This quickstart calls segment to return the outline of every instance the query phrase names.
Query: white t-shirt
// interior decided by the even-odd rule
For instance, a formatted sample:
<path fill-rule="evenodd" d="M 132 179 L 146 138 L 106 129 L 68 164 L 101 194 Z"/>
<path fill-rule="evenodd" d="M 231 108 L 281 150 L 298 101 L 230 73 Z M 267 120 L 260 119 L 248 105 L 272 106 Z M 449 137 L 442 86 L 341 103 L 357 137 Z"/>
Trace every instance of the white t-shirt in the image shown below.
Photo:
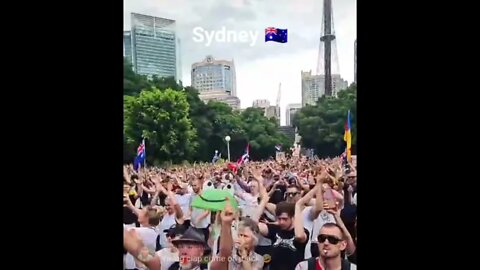
<path fill-rule="evenodd" d="M 162 247 L 163 248 L 167 247 L 168 243 L 166 236 L 166 233 L 163 231 L 169 229 L 174 225 L 176 224 L 175 215 L 175 213 L 174 213 L 170 215 L 167 213 L 166 212 L 162 220 L 158 226 L 157 227 L 157 231 L 160 236 L 160 243 Z"/>
<path fill-rule="evenodd" d="M 312 230 L 314 225 L 314 221 L 310 219 L 310 214 L 313 209 L 313 207 L 311 206 L 306 206 L 302 212 L 303 218 L 303 224 L 304 228 L 308 230 L 310 238 L 307 240 L 307 244 L 305 248 L 305 258 L 309 258 L 311 257 L 310 246 L 311 241 L 310 241 L 312 233 Z"/>
<path fill-rule="evenodd" d="M 210 213 L 198 223 L 196 223 L 196 221 L 197 217 L 203 214 L 206 210 L 202 209 L 194 208 L 192 206 L 191 219 L 191 225 L 196 228 L 207 228 L 210 223 L 211 219 L 211 213 Z M 192 195 L 192 200 L 197 196 L 199 195 L 194 195 L 193 197 Z"/>
<path fill-rule="evenodd" d="M 314 222 L 314 226 L 312 236 L 312 242 L 316 243 L 319 232 L 322 226 L 327 223 L 336 223 L 335 217 L 331 214 L 324 210 L 323 210 L 315 220 Z"/>
<path fill-rule="evenodd" d="M 138 227 L 134 228 L 130 228 L 126 230 L 136 230 L 137 233 L 142 240 L 144 244 L 149 250 L 153 252 L 155 251 L 156 243 L 156 239 L 158 235 L 157 231 L 153 228 L 149 227 Z M 125 263 L 126 269 L 131 269 L 138 268 L 135 263 L 134 257 L 130 254 L 128 252 L 125 259 Z"/>
<path fill-rule="evenodd" d="M 352 199 L 352 204 L 357 205 L 357 194 L 356 192 Z"/>
<path fill-rule="evenodd" d="M 242 209 L 242 216 L 246 217 L 247 216 L 253 217 L 256 213 L 258 209 L 258 195 L 254 196 L 251 194 L 243 190 L 238 183 L 235 183 L 234 186 L 235 190 L 235 194 L 239 204 L 239 208 Z"/>
<path fill-rule="evenodd" d="M 186 193 L 182 195 L 176 194 L 175 196 L 178 203 L 184 215 L 184 219 L 186 220 L 190 219 L 187 215 L 189 214 L 189 210 L 191 203 L 192 198 L 192 194 L 190 193 Z"/>
<path fill-rule="evenodd" d="M 179 255 L 178 250 L 175 252 L 171 252 L 170 248 L 164 248 L 159 251 L 156 252 L 156 255 L 160 258 L 161 264 L 161 270 L 168 270 L 169 267 L 174 263 L 179 261 Z"/>

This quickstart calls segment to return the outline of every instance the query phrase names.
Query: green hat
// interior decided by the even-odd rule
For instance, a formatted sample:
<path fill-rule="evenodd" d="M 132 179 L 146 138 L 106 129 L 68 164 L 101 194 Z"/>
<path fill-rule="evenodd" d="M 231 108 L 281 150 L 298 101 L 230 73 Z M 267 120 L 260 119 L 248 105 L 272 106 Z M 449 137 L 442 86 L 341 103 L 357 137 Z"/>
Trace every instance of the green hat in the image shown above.
<path fill-rule="evenodd" d="M 226 197 L 228 197 L 230 202 L 232 206 L 235 210 L 239 207 L 237 202 L 229 191 L 225 190 L 213 189 L 202 191 L 202 195 L 196 196 L 191 205 L 192 207 L 197 208 L 203 209 L 211 211 L 219 211 L 224 210 L 226 202 L 227 202 Z"/>

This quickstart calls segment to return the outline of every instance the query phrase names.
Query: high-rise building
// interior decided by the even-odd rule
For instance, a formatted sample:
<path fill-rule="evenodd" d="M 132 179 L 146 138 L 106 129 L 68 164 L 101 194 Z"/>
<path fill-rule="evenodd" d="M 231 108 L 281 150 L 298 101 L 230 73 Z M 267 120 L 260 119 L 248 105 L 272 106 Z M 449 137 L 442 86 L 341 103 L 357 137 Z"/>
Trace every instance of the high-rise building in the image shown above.
<path fill-rule="evenodd" d="M 292 123 L 293 123 L 293 119 L 297 111 L 298 111 L 302 108 L 302 104 L 296 103 L 294 104 L 288 104 L 286 108 L 286 126 L 293 126 Z"/>
<path fill-rule="evenodd" d="M 354 47 L 354 82 L 357 83 L 357 40 L 355 40 Z"/>
<path fill-rule="evenodd" d="M 132 56 L 132 44 L 131 31 L 124 31 L 124 56 L 128 61 L 131 65 L 133 63 Z"/>
<path fill-rule="evenodd" d="M 270 118 L 275 118 L 276 121 L 279 126 L 280 126 L 280 107 L 278 106 L 270 106 L 265 109 L 265 117 Z"/>
<path fill-rule="evenodd" d="M 211 100 L 215 100 L 226 103 L 235 109 L 240 109 L 240 100 L 236 95 L 236 78 L 234 62 L 225 60 L 215 60 L 212 56 L 208 56 L 201 62 L 192 64 L 191 77 L 191 86 L 199 91 L 199 98 L 205 102 Z"/>
<path fill-rule="evenodd" d="M 264 99 L 258 99 L 253 101 L 252 107 L 257 108 L 262 108 L 266 109 L 266 108 L 270 107 L 270 102 L 268 100 Z"/>
<path fill-rule="evenodd" d="M 199 94 L 199 98 L 206 103 L 208 103 L 208 101 L 212 100 L 225 103 L 231 107 L 235 110 L 240 110 L 240 100 L 238 97 L 229 95 L 224 91 L 222 90 L 213 90 L 211 91 L 206 91 Z"/>
<path fill-rule="evenodd" d="M 176 80 L 179 76 L 177 66 L 178 53 L 177 48 L 177 42 L 180 41 L 176 38 L 175 27 L 175 20 L 173 20 L 145 15 L 141 14 L 131 13 L 131 31 L 124 31 L 124 56 L 131 61 L 134 70 L 137 74 L 146 75 L 150 77 L 154 75 L 161 77 L 168 77 L 173 76 Z"/>
<path fill-rule="evenodd" d="M 236 79 L 234 62 L 225 60 L 215 60 L 212 56 L 208 56 L 201 62 L 192 64 L 191 79 L 192 88 L 193 87 L 198 90 L 201 94 L 205 92 L 221 90 L 231 96 L 237 96 L 236 89 Z"/>
<path fill-rule="evenodd" d="M 264 116 L 268 118 L 275 118 L 278 124 L 280 125 L 280 106 L 276 105 L 275 106 L 271 105 L 269 101 L 265 99 L 258 99 L 253 101 L 252 107 L 257 108 L 262 108 L 264 111 Z"/>
<path fill-rule="evenodd" d="M 312 75 L 311 70 L 307 72 L 301 72 L 302 86 L 302 106 L 306 106 L 308 104 L 315 105 L 317 100 L 325 94 L 325 75 Z M 347 88 L 349 83 L 345 80 L 343 80 L 339 74 L 332 74 L 332 96 L 337 96 L 338 92 Z"/>

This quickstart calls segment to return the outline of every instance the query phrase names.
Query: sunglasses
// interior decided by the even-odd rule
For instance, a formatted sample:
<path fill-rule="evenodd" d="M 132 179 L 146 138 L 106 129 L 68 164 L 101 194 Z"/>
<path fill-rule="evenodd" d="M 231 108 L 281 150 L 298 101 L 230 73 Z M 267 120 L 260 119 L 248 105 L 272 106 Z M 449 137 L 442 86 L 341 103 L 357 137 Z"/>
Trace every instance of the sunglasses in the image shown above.
<path fill-rule="evenodd" d="M 328 242 L 334 245 L 338 244 L 338 243 L 343 240 L 334 236 L 329 235 L 321 234 L 319 235 L 318 236 L 318 243 L 324 243 L 326 239 L 327 240 L 330 241 Z"/>
<path fill-rule="evenodd" d="M 287 195 L 285 196 L 293 197 L 301 193 L 298 192 L 289 192 L 285 193 Z"/>

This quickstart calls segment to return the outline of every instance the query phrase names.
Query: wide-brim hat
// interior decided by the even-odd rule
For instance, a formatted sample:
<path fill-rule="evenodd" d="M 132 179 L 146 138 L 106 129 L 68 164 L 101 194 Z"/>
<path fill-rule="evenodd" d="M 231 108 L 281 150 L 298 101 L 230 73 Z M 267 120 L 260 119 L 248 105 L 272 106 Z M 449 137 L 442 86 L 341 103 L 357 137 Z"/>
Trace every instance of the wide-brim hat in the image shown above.
<path fill-rule="evenodd" d="M 234 197 L 233 197 L 232 193 L 227 190 L 210 189 L 208 190 L 204 190 L 201 195 L 196 196 L 192 202 L 191 207 L 196 208 L 203 209 L 211 211 L 220 211 L 224 210 L 227 202 L 227 197 L 231 204 L 234 209 L 238 209 L 238 204 Z"/>
<path fill-rule="evenodd" d="M 206 249 L 209 249 L 207 242 L 205 241 L 205 237 L 202 230 L 190 226 L 182 235 L 181 237 L 177 239 L 173 239 L 172 242 L 173 245 L 177 246 L 182 243 L 194 243 L 203 245 Z"/>

